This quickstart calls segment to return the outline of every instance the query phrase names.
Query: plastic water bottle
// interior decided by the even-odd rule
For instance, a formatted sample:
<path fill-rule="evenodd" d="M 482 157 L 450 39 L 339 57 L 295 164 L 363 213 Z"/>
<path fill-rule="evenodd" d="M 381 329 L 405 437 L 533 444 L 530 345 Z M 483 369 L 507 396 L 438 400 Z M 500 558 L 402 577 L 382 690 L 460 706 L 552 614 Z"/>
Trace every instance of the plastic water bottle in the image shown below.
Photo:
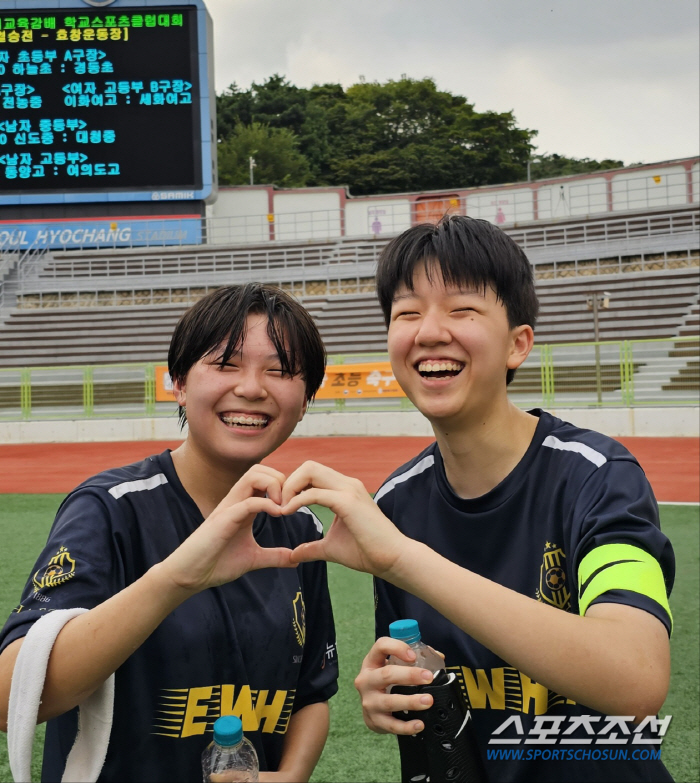
<path fill-rule="evenodd" d="M 390 693 L 402 694 L 429 693 L 433 698 L 433 705 L 425 711 L 402 711 L 393 713 L 394 717 L 405 721 L 420 720 L 424 723 L 424 730 L 414 735 L 398 735 L 402 783 L 412 783 L 434 781 L 449 781 L 453 783 L 486 783 L 487 779 L 472 721 L 470 705 L 461 690 L 453 672 L 447 673 L 444 659 L 422 641 L 418 622 L 412 618 L 391 622 L 389 629 L 391 637 L 407 642 L 416 655 L 415 662 L 409 663 L 392 655 L 388 660 L 390 664 L 422 668 L 433 672 L 432 682 L 419 686 L 391 686 Z"/>
<path fill-rule="evenodd" d="M 434 674 L 445 669 L 444 659 L 440 656 L 429 646 L 422 642 L 418 622 L 413 619 L 404 619 L 390 623 L 389 630 L 391 638 L 398 639 L 407 643 L 417 656 L 415 662 L 411 663 L 394 656 L 389 656 L 389 663 L 395 665 L 412 666 L 429 670 Z"/>
<path fill-rule="evenodd" d="M 204 750 L 202 757 L 203 779 L 204 783 L 257 783 L 259 768 L 257 754 L 252 743 L 243 736 L 242 725 L 240 718 L 233 716 L 224 716 L 217 719 L 213 728 L 214 735 L 213 742 Z"/>

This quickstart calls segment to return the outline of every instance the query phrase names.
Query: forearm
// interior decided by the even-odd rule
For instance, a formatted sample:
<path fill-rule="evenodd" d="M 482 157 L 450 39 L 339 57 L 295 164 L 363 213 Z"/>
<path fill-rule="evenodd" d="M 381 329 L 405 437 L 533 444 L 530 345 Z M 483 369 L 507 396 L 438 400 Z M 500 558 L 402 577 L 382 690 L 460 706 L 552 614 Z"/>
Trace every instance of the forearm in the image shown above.
<path fill-rule="evenodd" d="M 166 617 L 191 594 L 164 578 L 159 566 L 155 566 L 137 581 L 93 609 L 69 621 L 57 636 L 49 661 L 38 721 L 42 722 L 61 714 L 79 704 L 92 693 L 136 651 Z"/>
<path fill-rule="evenodd" d="M 292 715 L 285 737 L 283 753 L 279 768 L 279 776 L 289 783 L 308 781 L 320 757 L 327 738 L 329 727 L 329 707 L 327 701 L 307 705 Z"/>
<path fill-rule="evenodd" d="M 489 580 L 452 563 L 422 544 L 409 539 L 399 563 L 387 578 L 394 584 L 427 602 L 441 614 L 500 657 L 535 681 L 562 695 L 607 714 L 625 714 L 638 716 L 655 713 L 663 701 L 669 675 L 664 670 L 663 657 L 649 652 L 650 648 L 663 650 L 663 638 L 656 646 L 647 644 L 649 633 L 665 634 L 663 627 L 652 615 L 640 614 L 641 625 L 595 616 L 594 606 L 585 618 L 556 609 Z M 619 607 L 612 610 L 623 616 L 628 607 Z"/>

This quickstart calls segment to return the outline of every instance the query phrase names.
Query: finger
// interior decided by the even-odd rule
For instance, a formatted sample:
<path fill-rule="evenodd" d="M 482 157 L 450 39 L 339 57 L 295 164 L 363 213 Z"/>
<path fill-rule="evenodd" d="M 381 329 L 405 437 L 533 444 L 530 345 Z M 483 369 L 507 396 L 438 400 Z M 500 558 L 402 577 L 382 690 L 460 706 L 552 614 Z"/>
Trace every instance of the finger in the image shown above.
<path fill-rule="evenodd" d="M 266 496 L 277 504 L 281 506 L 282 498 L 282 486 L 283 482 L 278 477 L 262 474 L 258 474 L 251 483 L 252 489 Z"/>
<path fill-rule="evenodd" d="M 413 711 L 420 712 L 428 709 L 433 705 L 434 699 L 432 695 L 427 693 L 417 693 L 408 695 L 404 694 L 388 694 L 383 697 L 386 701 L 387 705 L 383 712 L 404 712 Z"/>
<path fill-rule="evenodd" d="M 262 463 L 259 463 L 251 468 L 248 472 L 254 472 L 261 471 L 275 477 L 283 484 L 286 479 L 286 475 L 282 472 L 269 466 Z"/>
<path fill-rule="evenodd" d="M 284 482 L 284 474 L 274 475 L 260 471 L 249 476 L 247 481 L 242 489 L 246 497 L 253 494 L 266 495 L 276 503 L 281 505 L 282 501 L 282 485 Z M 233 485 L 235 490 L 237 485 Z M 232 493 L 234 497 L 236 493 Z"/>
<path fill-rule="evenodd" d="M 256 476 L 261 474 L 269 476 L 273 481 L 268 485 L 266 490 L 267 496 L 277 503 L 281 504 L 282 500 L 282 487 L 286 480 L 286 475 L 280 471 L 265 465 L 259 464 L 250 470 L 255 472 Z M 261 489 L 261 487 L 256 486 L 256 489 Z"/>
<path fill-rule="evenodd" d="M 423 731 L 425 727 L 423 722 L 419 720 L 405 721 L 395 718 L 389 714 L 381 714 L 379 715 L 365 716 L 365 722 L 369 728 L 378 733 L 390 733 L 398 735 L 414 735 Z"/>
<path fill-rule="evenodd" d="M 237 482 L 224 500 L 225 505 L 237 502 L 254 494 L 258 494 L 262 496 L 266 495 L 276 503 L 281 504 L 282 496 L 282 485 L 284 481 L 284 476 L 276 471 L 277 476 L 259 469 L 256 473 L 249 472 L 244 478 Z"/>
<path fill-rule="evenodd" d="M 327 507 L 339 516 L 343 515 L 344 502 L 343 494 L 337 490 L 327 489 L 322 489 L 314 487 L 304 490 L 290 498 L 285 503 L 285 494 L 287 491 L 287 483 L 283 488 L 283 498 L 281 506 L 283 515 L 290 515 L 303 506 L 318 504 Z"/>
<path fill-rule="evenodd" d="M 433 703 L 433 696 L 427 693 L 405 694 L 399 694 L 380 692 L 375 692 L 362 699 L 363 708 L 368 714 L 373 715 L 397 713 L 405 713 L 409 711 L 423 711 L 429 709 Z"/>
<path fill-rule="evenodd" d="M 283 490 L 283 505 L 309 486 L 329 489 L 339 489 L 352 479 L 322 464 L 312 461 L 306 461 L 301 466 L 291 473 L 284 483 Z"/>
<path fill-rule="evenodd" d="M 415 652 L 403 641 L 386 636 L 378 638 L 363 660 L 362 669 L 367 668 L 375 669 L 384 667 L 386 664 L 386 658 L 390 655 L 394 655 L 399 658 L 408 662 L 413 662 L 416 658 Z"/>
<path fill-rule="evenodd" d="M 421 686 L 432 682 L 434 673 L 420 667 L 387 664 L 381 668 L 361 670 L 358 678 L 361 682 L 358 690 L 366 697 L 371 698 L 373 694 L 379 693 L 384 694 L 395 685 L 406 686 Z"/>
<path fill-rule="evenodd" d="M 269 498 L 253 496 L 227 507 L 217 509 L 209 518 L 212 522 L 226 537 L 235 533 L 246 525 L 252 526 L 255 516 L 259 513 L 264 512 L 276 517 L 281 515 L 281 508 Z"/>

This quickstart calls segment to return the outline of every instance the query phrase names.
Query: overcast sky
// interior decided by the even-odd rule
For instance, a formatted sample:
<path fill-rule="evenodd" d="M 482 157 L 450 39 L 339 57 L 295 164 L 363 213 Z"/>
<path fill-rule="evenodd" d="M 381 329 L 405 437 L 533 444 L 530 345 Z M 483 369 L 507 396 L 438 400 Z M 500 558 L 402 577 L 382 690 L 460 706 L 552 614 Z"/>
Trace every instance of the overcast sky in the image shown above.
<path fill-rule="evenodd" d="M 514 111 L 519 126 L 538 130 L 537 151 L 597 159 L 610 158 L 631 162 L 652 162 L 696 155 L 700 146 L 699 7 L 697 0 L 457 0 L 447 3 L 430 0 L 205 0 L 215 24 L 216 92 L 234 82 L 245 88 L 278 72 L 295 85 L 306 88 L 315 83 L 339 82 L 346 88 L 363 77 L 368 81 L 432 77 L 440 88 L 466 97 L 478 111 Z"/>

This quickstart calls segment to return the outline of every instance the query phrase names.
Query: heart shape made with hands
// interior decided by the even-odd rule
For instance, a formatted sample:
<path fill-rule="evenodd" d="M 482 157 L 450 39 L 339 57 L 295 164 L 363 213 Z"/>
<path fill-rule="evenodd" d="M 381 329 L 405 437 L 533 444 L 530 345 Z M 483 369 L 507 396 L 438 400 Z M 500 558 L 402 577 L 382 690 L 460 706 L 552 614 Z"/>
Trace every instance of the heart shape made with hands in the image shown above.
<path fill-rule="evenodd" d="M 252 522 L 251 513 L 264 510 L 274 516 L 289 516 L 304 507 L 316 504 L 326 507 L 334 513 L 334 521 L 323 538 L 301 544 L 293 550 L 286 564 L 291 565 L 314 560 L 325 560 L 379 576 L 384 574 L 400 556 L 406 539 L 376 505 L 361 481 L 347 476 L 317 462 L 306 461 L 288 476 L 270 467 L 259 464 L 252 467 L 234 486 L 218 508 L 241 505 L 247 508 L 248 519 Z"/>

